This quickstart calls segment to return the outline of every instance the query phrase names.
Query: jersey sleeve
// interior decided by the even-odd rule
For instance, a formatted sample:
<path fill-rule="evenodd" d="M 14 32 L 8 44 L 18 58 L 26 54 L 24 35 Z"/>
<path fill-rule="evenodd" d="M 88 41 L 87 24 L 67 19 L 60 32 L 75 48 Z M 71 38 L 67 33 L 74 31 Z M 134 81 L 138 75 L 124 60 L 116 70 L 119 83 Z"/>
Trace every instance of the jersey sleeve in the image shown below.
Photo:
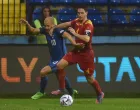
<path fill-rule="evenodd" d="M 93 28 L 92 24 L 86 24 L 85 27 L 84 34 L 90 36 L 93 30 Z"/>
<path fill-rule="evenodd" d="M 58 30 L 58 28 L 55 30 L 59 36 L 62 36 L 65 31 L 65 30 L 59 28 Z"/>
<path fill-rule="evenodd" d="M 71 21 L 71 27 L 74 28 L 76 23 L 76 20 L 77 19 Z"/>
<path fill-rule="evenodd" d="M 40 29 L 40 33 L 43 34 L 47 33 L 46 32 L 46 31 L 45 27 L 40 27 L 42 28 L 38 28 Z"/>

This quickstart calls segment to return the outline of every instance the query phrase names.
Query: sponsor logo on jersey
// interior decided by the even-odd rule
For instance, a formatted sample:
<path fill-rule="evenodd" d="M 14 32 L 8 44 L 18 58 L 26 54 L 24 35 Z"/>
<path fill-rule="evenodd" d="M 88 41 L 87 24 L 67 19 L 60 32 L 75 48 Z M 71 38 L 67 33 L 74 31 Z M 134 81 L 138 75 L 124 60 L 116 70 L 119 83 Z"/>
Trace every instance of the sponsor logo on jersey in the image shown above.
<path fill-rule="evenodd" d="M 54 61 L 53 64 L 57 64 L 58 62 L 59 61 Z"/>

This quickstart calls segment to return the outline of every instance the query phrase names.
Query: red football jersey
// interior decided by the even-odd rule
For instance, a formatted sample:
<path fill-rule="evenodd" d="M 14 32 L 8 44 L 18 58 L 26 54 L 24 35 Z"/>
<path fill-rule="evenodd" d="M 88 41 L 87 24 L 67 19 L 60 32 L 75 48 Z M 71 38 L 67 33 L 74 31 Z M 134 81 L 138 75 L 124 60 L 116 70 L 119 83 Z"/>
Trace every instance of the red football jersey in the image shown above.
<path fill-rule="evenodd" d="M 92 39 L 94 28 L 93 24 L 92 24 L 91 20 L 87 20 L 83 23 L 80 22 L 78 18 L 76 19 L 72 21 L 71 20 L 71 25 L 72 27 L 76 32 L 77 33 L 81 35 L 89 35 L 90 37 L 90 41 L 87 43 L 80 39 L 76 38 L 75 37 L 76 43 L 82 43 L 86 44 L 85 49 L 92 49 L 91 42 L 92 44 Z"/>

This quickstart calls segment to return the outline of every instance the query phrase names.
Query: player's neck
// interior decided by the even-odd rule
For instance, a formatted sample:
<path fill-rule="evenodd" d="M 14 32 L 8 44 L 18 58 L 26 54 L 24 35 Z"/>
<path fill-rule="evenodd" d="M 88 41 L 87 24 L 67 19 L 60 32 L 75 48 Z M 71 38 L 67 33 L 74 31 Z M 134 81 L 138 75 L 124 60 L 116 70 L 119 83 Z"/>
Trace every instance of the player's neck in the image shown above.
<path fill-rule="evenodd" d="M 88 18 L 86 18 L 82 20 L 81 23 L 84 24 L 87 19 Z"/>

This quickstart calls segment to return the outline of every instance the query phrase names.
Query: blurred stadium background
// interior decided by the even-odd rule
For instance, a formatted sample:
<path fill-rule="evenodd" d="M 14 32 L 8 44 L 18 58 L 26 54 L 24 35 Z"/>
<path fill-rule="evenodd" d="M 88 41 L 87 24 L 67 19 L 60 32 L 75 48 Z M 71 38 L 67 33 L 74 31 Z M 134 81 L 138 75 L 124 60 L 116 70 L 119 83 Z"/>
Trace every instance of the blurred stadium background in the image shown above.
<path fill-rule="evenodd" d="M 72 20 L 76 18 L 76 13 L 73 9 L 78 5 L 84 5 L 88 6 L 88 18 L 91 19 L 95 27 L 95 31 L 94 35 L 92 39 L 93 47 L 95 51 L 95 56 L 96 70 L 94 75 L 100 83 L 107 97 L 113 97 L 112 100 L 106 98 L 105 105 L 99 107 L 95 105 L 91 106 L 90 107 L 91 103 L 87 103 L 90 109 L 94 108 L 99 110 L 102 109 L 139 110 L 140 108 L 138 101 L 140 99 L 119 99 L 115 100 L 115 98 L 120 97 L 124 98 L 128 97 L 139 98 L 140 96 L 140 86 L 139 88 L 140 80 L 140 13 L 140 0 L 0 0 L 0 63 L 0 98 L 10 98 L 8 97 L 16 98 L 30 98 L 30 95 L 34 93 L 38 90 L 39 84 L 39 72 L 42 67 L 46 65 L 49 60 L 48 50 L 46 44 L 38 44 L 36 36 L 32 35 L 27 31 L 26 26 L 19 24 L 19 20 L 22 18 L 26 18 L 33 27 L 33 21 L 41 17 L 41 8 L 45 6 L 49 6 L 52 11 L 52 15 L 57 19 L 58 23 L 60 23 Z M 94 97 L 94 93 L 92 93 L 92 89 L 86 82 L 85 78 L 82 73 L 78 65 L 75 65 L 66 69 L 69 77 L 72 83 L 73 87 L 80 91 L 80 95 L 76 97 Z M 32 101 L 30 106 L 30 100 L 20 100 L 21 104 L 17 100 L 6 100 L 0 99 L 3 103 L 2 102 L 0 106 L 0 110 L 15 110 L 20 108 L 20 110 L 46 110 L 42 107 L 47 107 L 47 105 L 40 103 L 45 101 L 43 99 L 39 104 L 40 108 L 36 106 Z M 55 83 L 56 78 L 52 75 L 50 78 L 47 90 L 48 95 L 52 89 L 53 90 L 57 88 L 57 82 Z M 60 108 L 57 104 L 59 99 L 55 99 L 50 101 L 48 110 L 67 109 L 65 108 Z M 81 110 L 85 110 L 87 106 L 83 107 L 84 103 L 84 99 L 81 99 L 76 103 L 80 105 L 74 105 L 74 108 L 68 108 L 70 109 Z M 69 51 L 72 47 L 71 45 L 67 40 L 66 42 Z M 21 107 L 26 104 L 31 108 L 25 107 Z M 16 106 L 11 104 L 13 102 L 17 103 Z M 55 103 L 56 108 L 52 108 L 54 103 Z M 85 101 L 89 102 L 90 98 Z M 5 106 L 6 102 L 9 106 Z M 110 103 L 113 105 L 110 108 Z M 49 96 L 50 99 L 54 97 Z M 46 99 L 48 103 L 49 99 Z"/>

